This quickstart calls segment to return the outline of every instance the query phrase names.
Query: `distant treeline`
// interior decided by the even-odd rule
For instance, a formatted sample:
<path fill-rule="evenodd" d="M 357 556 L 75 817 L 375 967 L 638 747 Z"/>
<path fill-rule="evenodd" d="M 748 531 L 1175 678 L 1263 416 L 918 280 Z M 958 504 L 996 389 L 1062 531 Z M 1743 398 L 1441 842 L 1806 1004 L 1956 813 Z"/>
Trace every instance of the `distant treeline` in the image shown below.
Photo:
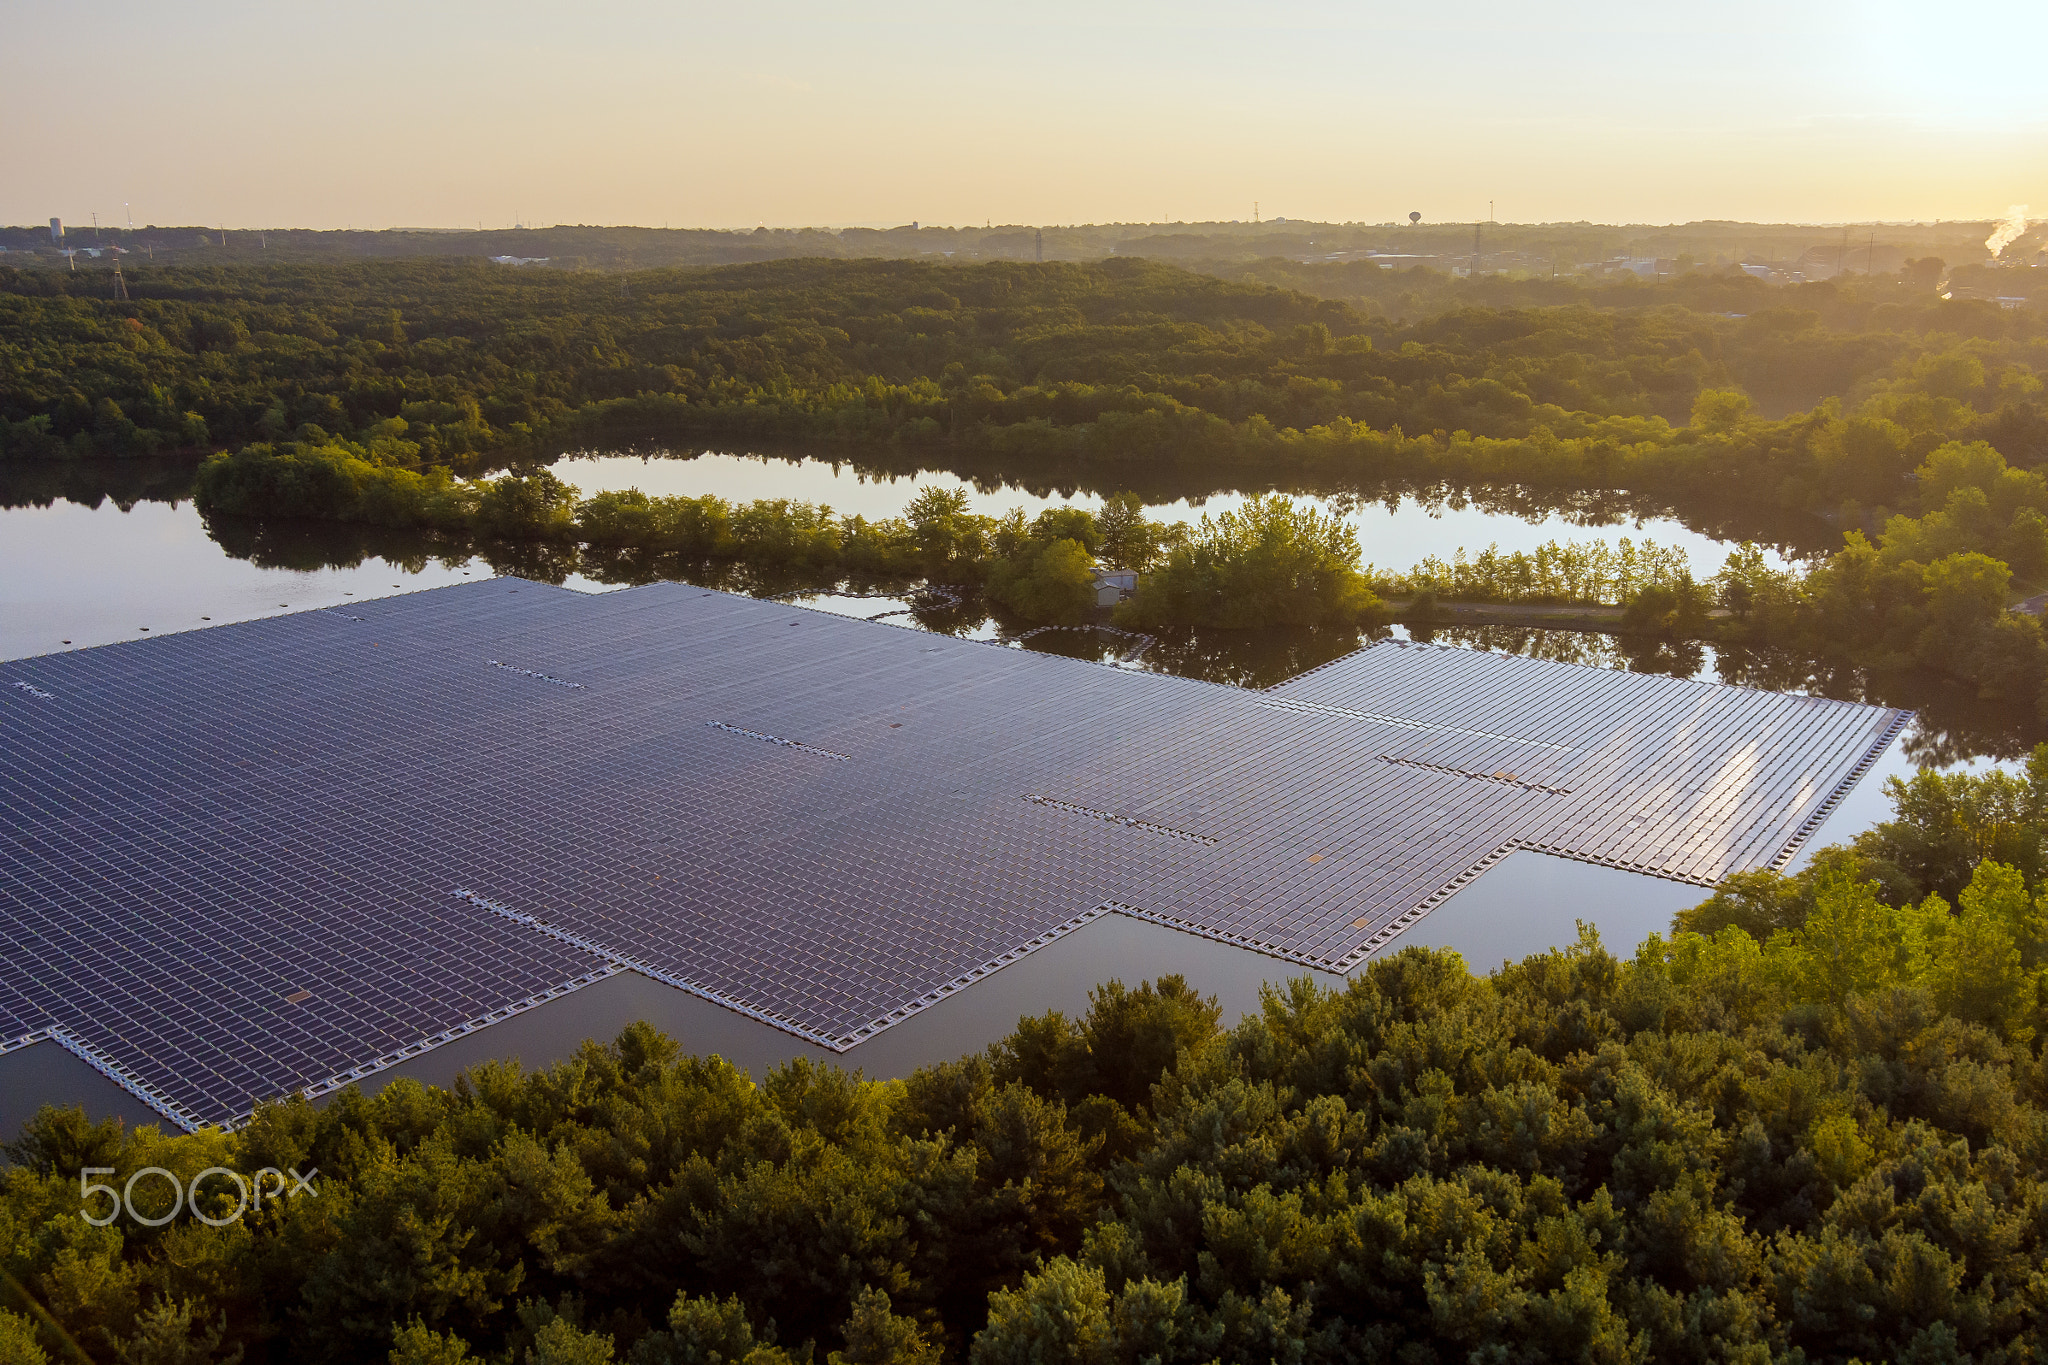
<path fill-rule="evenodd" d="M 2048 1331 L 2047 921 L 2048 749 L 2022 778 L 1921 777 L 1894 791 L 1898 816 L 1795 877 L 1742 877 L 1622 958 L 1593 937 L 1475 977 L 1452 952 L 1412 948 L 1369 964 L 1338 992 L 1297 981 L 1236 1022 L 1182 978 L 1099 988 L 1083 1017 L 1029 1016 L 989 1050 L 881 1082 L 799 1060 L 754 1079 L 717 1058 L 693 1058 L 643 1023 L 544 1072 L 486 1063 L 443 1091 L 402 1079 L 375 1093 L 265 1103 L 239 1132 L 168 1135 L 47 1108 L 11 1145 L 0 1185 L 0 1358 L 12 1365 L 274 1365 L 796 1365 L 1096 1365 L 1787 1362 L 2037 1362 Z M 272 1198 L 236 1218 L 237 1186 L 215 1169 L 317 1171 L 317 1197 Z M 129 1190 L 135 1211 L 94 1226 L 110 1206 L 89 1184 Z M 152 1166 L 200 1188 L 195 1207 L 172 1208 L 169 1181 Z"/>
<path fill-rule="evenodd" d="M 999 460 L 1021 470 L 1055 459 L 1132 470 L 1204 462 L 1344 478 L 1415 477 L 1648 490 L 1827 511 L 1897 503 L 1905 474 L 1945 439 L 1987 439 L 2023 468 L 2048 458 L 2048 425 L 2038 387 L 2048 323 L 1980 301 L 1945 300 L 1900 278 L 1792 289 L 1706 277 L 1551 298 L 1558 306 L 1459 307 L 1401 325 L 1289 289 L 1223 281 L 1152 263 L 951 265 L 813 260 L 627 276 L 528 272 L 454 261 L 134 271 L 135 303 L 90 298 L 71 275 L 0 269 L 0 448 L 9 459 L 132 453 L 335 436 L 376 448 L 387 462 L 438 463 L 639 438 L 861 449 L 883 445 Z M 1783 421 L 1759 418 L 1742 395 L 1770 414 L 1836 399 L 1839 405 Z M 1862 416 L 1893 423 L 1876 439 L 1851 424 Z"/>
<path fill-rule="evenodd" d="M 1309 278 L 1356 252 L 1397 253 L 1391 264 L 1468 264 L 1475 247 L 1472 223 L 1322 223 L 1283 219 L 1237 222 L 953 226 L 911 223 L 885 228 L 766 227 L 744 230 L 575 225 L 479 226 L 475 229 L 226 230 L 196 225 L 155 225 L 134 229 L 71 224 L 65 245 L 81 252 L 74 262 L 61 255 L 46 226 L 0 227 L 0 250 L 28 268 L 89 272 L 100 277 L 86 287 L 108 286 L 116 247 L 126 252 L 127 264 L 225 265 L 365 261 L 427 257 L 510 258 L 534 269 L 626 270 L 727 265 L 792 258 L 1094 261 L 1113 257 L 1164 260 L 1217 274 L 1268 263 L 1301 271 Z M 1540 266 L 1545 277 L 1619 257 L 1668 261 L 1677 269 L 1735 259 L 1793 262 L 1814 252 L 1831 268 L 1843 258 L 1839 231 L 1807 225 L 1705 222 L 1661 227 L 1588 224 L 1488 224 L 1481 234 L 1487 269 Z M 1990 222 L 1875 226 L 1847 252 L 1852 269 L 1869 263 L 1872 239 L 1881 268 L 1902 257 L 1979 261 Z M 2008 259 L 2030 257 L 2038 242 L 2025 238 L 2007 250 Z M 1380 263 L 1355 261 L 1379 272 Z"/>

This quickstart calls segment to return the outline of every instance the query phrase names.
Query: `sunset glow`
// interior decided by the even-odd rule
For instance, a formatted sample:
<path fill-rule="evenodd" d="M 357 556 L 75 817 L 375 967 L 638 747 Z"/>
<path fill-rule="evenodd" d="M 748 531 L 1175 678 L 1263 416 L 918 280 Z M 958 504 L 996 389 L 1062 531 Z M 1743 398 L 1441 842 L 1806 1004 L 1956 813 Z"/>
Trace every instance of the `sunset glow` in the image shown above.
<path fill-rule="evenodd" d="M 1980 5 L 1964 20 L 1926 6 L 1751 0 L 1680 14 L 1615 2 L 1518 5 L 1155 3 L 756 5 L 369 3 L 318 7 L 203 0 L 192 5 L 19 9 L 0 48 L 0 116 L 10 131 L 0 219 L 220 223 L 232 226 L 504 226 L 516 221 L 692 226 L 1226 220 L 1275 215 L 1337 221 L 1495 217 L 1503 221 L 1843 221 L 1998 217 L 2011 203 L 2048 202 L 2048 133 L 2037 65 L 2048 23 L 2038 6 Z"/>

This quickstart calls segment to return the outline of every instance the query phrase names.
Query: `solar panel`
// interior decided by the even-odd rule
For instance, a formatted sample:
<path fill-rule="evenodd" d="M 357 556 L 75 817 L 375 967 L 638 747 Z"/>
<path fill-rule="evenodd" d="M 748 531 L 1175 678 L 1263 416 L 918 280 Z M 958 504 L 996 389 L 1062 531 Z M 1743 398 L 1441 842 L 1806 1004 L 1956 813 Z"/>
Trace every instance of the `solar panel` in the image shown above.
<path fill-rule="evenodd" d="M 0 870 L 0 1051 L 48 1037 L 73 1050 L 180 1124 L 233 1121 L 263 1096 L 327 1090 L 629 967 L 841 1051 L 1099 915 L 1129 913 L 1331 972 L 1349 970 L 1513 848 L 1532 848 L 1697 883 L 1786 859 L 1908 719 L 1882 708 L 1397 642 L 1374 645 L 1263 693 L 1020 651 L 666 583 L 595 596 L 493 579 L 395 598 L 0 664 L 0 786 L 9 852 Z"/>

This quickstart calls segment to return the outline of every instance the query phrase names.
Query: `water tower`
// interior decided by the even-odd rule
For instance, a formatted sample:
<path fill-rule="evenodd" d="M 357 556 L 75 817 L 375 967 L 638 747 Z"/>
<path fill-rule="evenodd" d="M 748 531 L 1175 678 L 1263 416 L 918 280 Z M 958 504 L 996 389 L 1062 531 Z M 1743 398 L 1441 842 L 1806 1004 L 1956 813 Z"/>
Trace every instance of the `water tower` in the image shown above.
<path fill-rule="evenodd" d="M 1411 226 L 1418 225 L 1421 218 L 1419 211 L 1412 211 L 1408 216 Z"/>
<path fill-rule="evenodd" d="M 64 240 L 64 232 L 61 219 L 54 217 L 49 220 L 52 243 L 61 246 Z"/>

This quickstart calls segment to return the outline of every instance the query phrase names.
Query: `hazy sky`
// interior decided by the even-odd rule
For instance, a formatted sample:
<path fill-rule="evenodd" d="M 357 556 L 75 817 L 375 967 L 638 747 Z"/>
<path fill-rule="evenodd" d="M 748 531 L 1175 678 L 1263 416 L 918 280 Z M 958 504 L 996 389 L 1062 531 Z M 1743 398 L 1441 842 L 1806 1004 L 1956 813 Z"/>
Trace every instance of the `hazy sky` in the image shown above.
<path fill-rule="evenodd" d="M 1855 220 L 1994 216 L 2018 201 L 2048 210 L 2048 5 L 1742 0 L 1678 7 L 1642 0 L 1295 3 L 1222 0 L 1010 0 L 1010 4 L 531 2 L 108 0 L 92 5 L 13 4 L 0 18 L 0 222 L 123 221 L 241 226 L 452 226 L 526 221 L 700 225 L 1128 221 L 1293 216 L 1339 220 L 1472 219 L 1494 199 L 1501 221 Z"/>

